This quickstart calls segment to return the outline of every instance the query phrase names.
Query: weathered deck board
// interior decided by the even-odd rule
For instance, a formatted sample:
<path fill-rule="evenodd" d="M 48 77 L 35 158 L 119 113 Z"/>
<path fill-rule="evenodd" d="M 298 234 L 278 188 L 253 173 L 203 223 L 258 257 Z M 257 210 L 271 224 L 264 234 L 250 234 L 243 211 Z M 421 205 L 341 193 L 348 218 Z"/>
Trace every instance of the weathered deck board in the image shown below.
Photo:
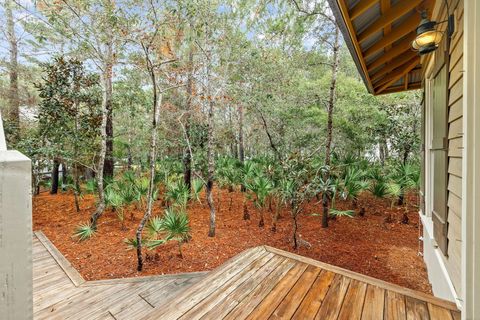
<path fill-rule="evenodd" d="M 209 273 L 199 273 L 93 281 L 85 281 L 82 277 L 43 234 L 37 233 L 33 241 L 34 319 L 113 319 L 117 320 L 154 319 L 344 319 L 459 319 L 460 313 L 453 303 L 342 269 L 307 258 L 265 246 L 249 249 L 234 257 L 218 268 Z"/>
<path fill-rule="evenodd" d="M 85 281 L 81 276 L 42 233 L 37 232 L 33 240 L 33 281 L 34 319 L 117 319 L 137 319 L 146 315 L 158 305 L 164 302 L 183 289 L 192 285 L 204 277 L 206 273 L 197 273 L 162 276 L 153 276 L 113 280 Z M 264 250 L 264 254 L 269 254 Z"/>
<path fill-rule="evenodd" d="M 233 259 L 225 265 L 209 274 L 202 280 L 157 308 L 152 309 L 142 320 L 163 319 L 345 319 L 451 319 L 458 317 L 459 313 L 455 304 L 421 293 L 307 258 L 265 246 L 263 251 L 257 248 L 257 252 L 250 250 Z M 277 263 L 272 262 L 279 258 L 283 259 Z"/>

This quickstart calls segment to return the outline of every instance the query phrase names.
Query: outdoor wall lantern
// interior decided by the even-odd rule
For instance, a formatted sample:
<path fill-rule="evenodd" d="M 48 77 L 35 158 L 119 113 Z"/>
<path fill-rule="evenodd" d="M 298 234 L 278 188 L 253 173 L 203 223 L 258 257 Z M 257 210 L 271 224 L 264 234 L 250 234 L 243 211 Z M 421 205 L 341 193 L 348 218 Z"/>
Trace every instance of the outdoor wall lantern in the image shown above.
<path fill-rule="evenodd" d="M 453 33 L 453 20 L 454 16 L 450 15 L 447 20 L 439 22 L 434 21 L 430 21 L 427 16 L 427 12 L 423 11 L 421 14 L 422 19 L 419 25 L 416 29 L 416 37 L 412 44 L 413 49 L 419 52 L 420 56 L 431 52 L 437 49 L 440 43 L 442 38 L 443 32 L 436 30 L 435 27 L 441 23 L 448 22 L 447 30 L 447 34 L 450 38 Z"/>

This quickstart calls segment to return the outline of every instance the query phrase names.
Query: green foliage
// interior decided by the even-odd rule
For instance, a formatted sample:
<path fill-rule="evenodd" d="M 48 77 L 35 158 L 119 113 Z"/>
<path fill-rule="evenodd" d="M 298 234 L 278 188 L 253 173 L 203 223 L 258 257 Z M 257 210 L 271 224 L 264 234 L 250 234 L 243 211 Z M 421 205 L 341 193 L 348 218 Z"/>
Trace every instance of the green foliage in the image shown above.
<path fill-rule="evenodd" d="M 85 186 L 85 192 L 89 194 L 93 194 L 97 192 L 98 186 L 96 179 L 90 179 L 86 181 Z"/>
<path fill-rule="evenodd" d="M 184 242 L 188 240 L 190 236 L 190 229 L 188 215 L 183 211 L 178 211 L 170 209 L 171 210 L 166 210 L 162 220 L 160 231 L 164 233 L 164 237 L 165 241 L 169 241 L 174 240 L 180 242 Z M 154 239 L 149 245 L 150 249 L 156 247 L 156 243 Z"/>
<path fill-rule="evenodd" d="M 268 197 L 273 189 L 273 185 L 270 180 L 263 176 L 257 176 L 250 182 L 246 183 L 246 188 L 255 194 L 255 204 L 262 209 L 265 205 L 267 197 Z"/>
<path fill-rule="evenodd" d="M 330 215 L 334 217 L 350 217 L 350 218 L 354 217 L 355 213 L 355 211 L 353 210 L 344 210 L 330 209 L 329 212 Z"/>
<path fill-rule="evenodd" d="M 200 203 L 201 203 L 200 196 L 200 194 L 205 185 L 203 181 L 200 179 L 193 179 L 192 182 L 192 195 L 195 200 Z"/>
<path fill-rule="evenodd" d="M 170 183 L 166 185 L 165 199 L 170 206 L 178 206 L 182 209 L 186 208 L 190 195 L 188 188 L 182 180 Z"/>
<path fill-rule="evenodd" d="M 165 211 L 165 214 L 161 217 L 155 217 L 151 218 L 146 227 L 148 231 L 149 237 L 148 239 L 142 240 L 142 244 L 144 243 L 147 248 L 154 249 L 170 241 L 176 241 L 178 245 L 179 253 L 182 256 L 181 248 L 183 243 L 189 240 L 190 236 L 190 229 L 188 216 L 185 211 L 171 208 Z M 126 239 L 125 241 L 130 248 L 137 248 L 137 243 L 136 239 Z"/>
<path fill-rule="evenodd" d="M 149 236 L 150 239 L 158 239 L 159 236 L 163 229 L 164 222 L 162 218 L 163 217 L 157 216 L 151 218 L 146 226 Z"/>
<path fill-rule="evenodd" d="M 239 164 L 237 160 L 233 158 L 227 157 L 222 157 L 217 160 L 216 168 L 217 178 L 220 186 L 227 187 L 231 190 L 239 183 L 240 178 L 241 174 L 239 168 Z"/>
<path fill-rule="evenodd" d="M 372 166 L 368 171 L 367 175 L 370 180 L 370 190 L 373 195 L 379 198 L 384 198 L 387 194 L 387 178 L 385 174 L 380 166 Z"/>
<path fill-rule="evenodd" d="M 84 223 L 86 224 L 81 224 L 75 228 L 74 237 L 76 237 L 80 240 L 78 241 L 83 241 L 89 239 L 93 236 L 95 235 L 96 231 L 89 223 Z"/>
<path fill-rule="evenodd" d="M 350 199 L 356 201 L 361 192 L 366 191 L 370 183 L 366 180 L 366 176 L 364 171 L 355 167 L 351 166 L 352 167 L 347 167 L 347 171 L 343 180 L 342 190 L 340 196 L 344 199 Z"/>

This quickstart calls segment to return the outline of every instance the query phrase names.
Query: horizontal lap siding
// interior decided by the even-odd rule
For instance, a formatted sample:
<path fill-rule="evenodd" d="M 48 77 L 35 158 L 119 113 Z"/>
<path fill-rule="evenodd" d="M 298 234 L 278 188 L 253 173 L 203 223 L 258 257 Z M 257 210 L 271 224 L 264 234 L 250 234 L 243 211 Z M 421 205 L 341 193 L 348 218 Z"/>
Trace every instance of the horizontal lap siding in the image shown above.
<path fill-rule="evenodd" d="M 451 42 L 450 53 L 449 99 L 448 122 L 449 120 L 448 133 L 448 222 L 448 257 L 445 257 L 445 264 L 457 293 L 461 294 L 461 237 L 462 187 L 462 166 L 463 144 L 463 101 L 462 97 L 463 93 L 463 0 L 459 0 L 455 10 L 457 15 L 456 32 Z M 453 5 L 458 1 L 453 0 Z"/>

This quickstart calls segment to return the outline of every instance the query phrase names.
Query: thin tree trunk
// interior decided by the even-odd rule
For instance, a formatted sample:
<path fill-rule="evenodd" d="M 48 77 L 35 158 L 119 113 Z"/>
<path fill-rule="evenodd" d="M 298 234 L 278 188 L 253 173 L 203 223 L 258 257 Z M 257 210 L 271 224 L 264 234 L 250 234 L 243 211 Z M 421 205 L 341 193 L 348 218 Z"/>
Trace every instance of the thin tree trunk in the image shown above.
<path fill-rule="evenodd" d="M 107 46 L 108 53 L 107 56 L 107 60 L 108 68 L 109 72 L 104 75 L 108 78 L 105 84 L 109 89 L 105 91 L 106 95 L 105 97 L 106 101 L 106 144 L 105 157 L 103 169 L 103 178 L 113 177 L 114 173 L 113 145 L 113 110 L 112 97 L 113 91 L 112 87 L 113 67 L 113 45 L 110 41 Z"/>
<path fill-rule="evenodd" d="M 243 167 L 245 159 L 244 142 L 244 134 L 243 130 L 244 122 L 244 112 L 243 105 L 240 103 L 238 107 L 239 119 L 239 123 L 238 142 L 239 146 L 238 147 L 239 153 L 238 151 L 239 159 L 239 160 L 242 166 Z M 241 187 L 241 191 L 244 192 L 246 191 L 246 186 L 242 183 Z"/>
<path fill-rule="evenodd" d="M 187 92 L 187 101 L 186 105 L 187 109 L 187 115 L 185 125 L 185 132 L 187 143 L 190 141 L 190 125 L 192 108 L 193 88 L 193 51 L 194 50 L 190 49 L 189 56 L 189 71 L 187 81 L 186 94 Z M 190 147 L 184 147 L 184 157 L 183 161 L 184 167 L 184 182 L 188 189 L 190 193 L 191 191 L 192 164 L 192 157 Z"/>
<path fill-rule="evenodd" d="M 12 11 L 13 1 L 11 0 L 6 0 L 4 7 L 5 7 L 5 13 L 7 21 L 7 39 L 9 44 L 10 60 L 8 65 L 9 77 L 9 92 L 8 96 L 9 106 L 8 118 L 12 127 L 11 135 L 9 137 L 10 143 L 16 143 L 20 138 L 20 131 L 19 107 L 20 105 L 18 89 L 18 46 L 15 30 L 15 25 Z"/>
<path fill-rule="evenodd" d="M 58 193 L 59 175 L 59 170 L 60 162 L 58 158 L 54 158 L 53 162 L 53 166 L 52 170 L 51 179 L 52 179 L 51 188 L 50 194 L 56 194 Z"/>
<path fill-rule="evenodd" d="M 276 156 L 278 161 L 282 160 L 281 159 L 281 155 L 277 148 L 276 144 L 275 144 L 268 128 L 268 126 L 265 118 L 263 114 L 260 110 L 258 110 L 262 121 L 263 126 L 268 138 L 270 145 L 270 146 L 274 152 L 275 156 Z"/>
<path fill-rule="evenodd" d="M 111 102 L 112 90 L 112 66 L 111 61 L 109 58 L 104 66 L 104 71 L 102 75 L 103 92 L 102 107 L 101 139 L 101 149 L 100 151 L 96 175 L 98 190 L 98 196 L 99 198 L 95 212 L 92 214 L 90 222 L 93 229 L 97 229 L 97 220 L 103 213 L 105 209 L 104 188 L 104 168 L 107 149 L 107 127 L 108 109 Z M 111 57 L 112 53 L 111 51 L 107 55 Z"/>
<path fill-rule="evenodd" d="M 162 102 L 162 93 L 159 94 L 158 89 L 155 71 L 155 67 L 150 59 L 148 48 L 142 45 L 144 50 L 147 66 L 150 76 L 153 88 L 153 108 L 152 127 L 150 151 L 149 158 L 150 162 L 149 183 L 146 210 L 140 222 L 136 232 L 137 249 L 136 247 L 137 255 L 137 271 L 143 271 L 142 240 L 142 233 L 146 223 L 150 218 L 152 211 L 153 201 L 154 201 L 153 197 L 155 186 L 154 182 L 155 178 L 157 142 L 157 128 L 160 116 L 160 110 Z"/>
<path fill-rule="evenodd" d="M 298 211 L 295 205 L 295 204 L 292 203 L 292 209 L 293 227 L 293 248 L 296 249 L 298 248 L 298 241 L 297 237 L 298 223 L 297 221 Z"/>
<path fill-rule="evenodd" d="M 335 25 L 335 37 L 333 49 L 333 53 L 332 74 L 329 93 L 328 107 L 327 114 L 328 112 L 327 125 L 327 136 L 325 152 L 325 166 L 330 167 L 331 163 L 331 149 L 333 134 L 333 114 L 335 102 L 336 89 L 336 85 L 339 66 L 339 52 L 340 48 L 339 35 L 339 29 L 337 25 Z M 323 211 L 322 222 L 322 227 L 324 228 L 328 227 L 328 198 L 325 193 L 322 198 Z M 330 177 L 329 168 L 323 177 L 326 182 Z"/>
<path fill-rule="evenodd" d="M 157 142 L 157 128 L 159 120 L 160 114 L 160 109 L 162 101 L 162 95 L 157 96 L 156 81 L 155 75 L 153 69 L 151 72 L 152 81 L 154 86 L 154 104 L 152 126 L 152 130 L 150 150 L 150 156 L 149 154 L 150 161 L 149 186 L 148 190 L 147 205 L 146 211 L 141 221 L 140 222 L 136 232 L 137 248 L 137 270 L 142 272 L 143 268 L 142 243 L 142 233 L 146 223 L 150 218 L 152 212 L 153 202 L 153 196 L 155 185 L 154 186 L 155 174 L 155 170 Z"/>
<path fill-rule="evenodd" d="M 213 148 L 214 148 L 214 141 L 213 137 L 214 131 L 214 121 L 213 117 L 214 113 L 214 104 L 212 99 L 209 103 L 208 120 L 208 130 L 207 134 L 208 138 L 207 149 L 207 153 L 208 173 L 206 190 L 207 196 L 207 202 L 209 206 L 210 210 L 210 220 L 208 236 L 213 237 L 215 236 L 216 222 L 216 212 L 213 197 L 213 183 L 215 167 Z"/>
<path fill-rule="evenodd" d="M 79 200 L 80 185 L 79 180 L 78 164 L 76 160 L 78 156 L 78 129 L 79 125 L 78 120 L 78 116 L 79 110 L 77 101 L 75 101 L 75 118 L 74 129 L 75 135 L 73 159 L 73 169 L 74 191 L 74 201 L 77 214 L 80 211 Z M 76 90 L 80 89 L 77 86 Z"/>

